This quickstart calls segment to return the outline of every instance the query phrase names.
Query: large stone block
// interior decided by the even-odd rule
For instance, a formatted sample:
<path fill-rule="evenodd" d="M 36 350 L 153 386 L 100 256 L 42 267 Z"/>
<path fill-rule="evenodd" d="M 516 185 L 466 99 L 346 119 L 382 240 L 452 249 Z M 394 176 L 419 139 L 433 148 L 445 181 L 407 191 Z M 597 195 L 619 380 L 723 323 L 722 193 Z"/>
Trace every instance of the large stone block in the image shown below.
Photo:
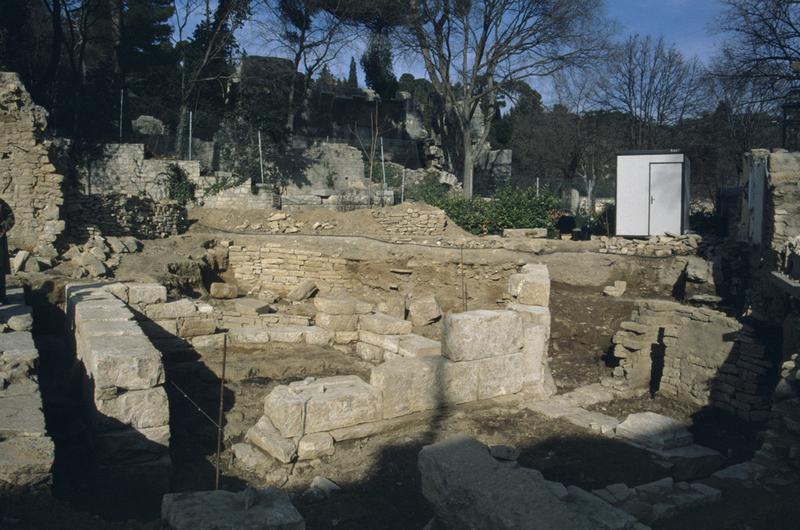
<path fill-rule="evenodd" d="M 308 396 L 293 391 L 286 385 L 282 385 L 274 388 L 266 397 L 264 404 L 264 414 L 280 432 L 286 438 L 303 436 L 304 431 L 305 405 Z"/>
<path fill-rule="evenodd" d="M 82 337 L 97 336 L 126 336 L 139 335 L 143 333 L 142 328 L 134 321 L 113 321 L 109 322 L 97 321 L 91 321 L 82 325 L 80 329 L 80 334 Z"/>
<path fill-rule="evenodd" d="M 684 424 L 672 418 L 651 412 L 632 413 L 621 423 L 617 427 L 615 431 L 617 435 L 630 441 L 635 444 L 656 449 L 672 449 L 693 444 L 693 437 Z"/>
<path fill-rule="evenodd" d="M 549 306 L 550 282 L 549 274 L 546 266 L 529 264 L 523 268 L 523 273 L 510 275 L 508 289 L 510 294 L 518 299 L 519 303 L 527 305 Z"/>
<path fill-rule="evenodd" d="M 152 304 L 145 309 L 145 313 L 148 318 L 155 320 L 176 319 L 182 317 L 188 317 L 196 314 L 196 307 L 194 303 L 187 299 L 181 299 L 173 302 Z"/>
<path fill-rule="evenodd" d="M 0 483 L 24 490 L 30 487 L 39 485 L 48 481 L 51 475 L 55 449 L 53 441 L 49 437 L 42 436 L 38 437 L 14 437 L 0 440 Z"/>
<path fill-rule="evenodd" d="M 296 459 L 297 453 L 297 447 L 296 443 L 293 439 L 284 437 L 272 424 L 269 418 L 262 416 L 255 425 L 248 430 L 245 436 L 246 440 L 260 449 L 264 451 L 283 463 L 289 463 Z"/>
<path fill-rule="evenodd" d="M 318 311 L 332 315 L 357 315 L 366 314 L 372 311 L 372 304 L 352 297 L 344 296 L 329 295 L 327 296 L 318 296 L 314 298 L 314 304 Z"/>
<path fill-rule="evenodd" d="M 322 346 L 330 345 L 333 341 L 335 335 L 333 331 L 316 326 L 309 326 L 304 328 L 303 333 L 303 339 L 306 344 L 315 345 L 324 345 Z"/>
<path fill-rule="evenodd" d="M 376 390 L 380 391 L 383 397 L 383 417 L 388 419 L 424 410 L 436 409 L 449 404 L 457 404 L 476 400 L 478 395 L 478 365 L 470 362 L 453 362 L 441 357 L 423 357 L 419 358 L 401 358 L 390 360 L 372 369 L 370 383 Z"/>
<path fill-rule="evenodd" d="M 164 382 L 164 373 L 160 352 L 142 335 L 129 336 L 107 337 L 100 336 L 86 337 L 82 345 L 82 360 L 96 388 L 116 387 L 131 390 L 140 390 L 154 387 Z"/>
<path fill-rule="evenodd" d="M 371 332 L 383 335 L 400 335 L 412 333 L 412 322 L 401 319 L 380 313 L 374 313 L 372 314 L 362 315 L 359 320 L 359 330 Z"/>
<path fill-rule="evenodd" d="M 76 327 L 81 327 L 83 324 L 94 321 L 100 321 L 104 322 L 117 321 L 133 320 L 134 316 L 132 312 L 121 301 L 117 300 L 115 302 L 109 301 L 102 305 L 95 305 L 90 302 L 83 302 L 75 306 L 74 311 L 74 323 Z"/>
<path fill-rule="evenodd" d="M 304 340 L 304 335 L 307 328 L 306 326 L 272 326 L 269 328 L 270 342 L 278 342 L 296 344 L 302 343 Z"/>
<path fill-rule="evenodd" d="M 169 402 L 164 387 L 156 387 L 151 389 L 130 391 L 122 393 L 111 399 L 95 399 L 96 413 L 96 426 L 100 429 L 117 429 L 123 426 L 130 426 L 138 429 L 162 426 L 169 424 Z"/>
<path fill-rule="evenodd" d="M 155 283 L 132 283 L 127 284 L 128 290 L 128 301 L 130 304 L 145 305 L 166 302 L 167 298 L 167 291 L 165 286 Z"/>
<path fill-rule="evenodd" d="M 399 350 L 399 346 L 401 338 L 401 335 L 383 335 L 367 331 L 358 331 L 359 341 L 363 342 L 367 344 L 381 348 L 392 353 L 397 353 Z"/>
<path fill-rule="evenodd" d="M 309 460 L 333 455 L 335 450 L 334 445 L 334 440 L 331 435 L 325 432 L 306 434 L 298 443 L 298 460 Z"/>
<path fill-rule="evenodd" d="M 549 307 L 533 305 L 527 305 L 516 303 L 509 303 L 507 309 L 517 312 L 522 318 L 524 322 L 528 324 L 541 325 L 545 326 L 549 329 L 551 326 L 551 315 Z"/>
<path fill-rule="evenodd" d="M 368 422 L 381 420 L 381 395 L 371 386 L 356 376 L 340 376 L 321 379 L 310 383 L 298 382 L 290 384 L 290 389 L 308 397 L 305 413 L 305 434 L 321 432 Z"/>
<path fill-rule="evenodd" d="M 274 312 L 270 305 L 266 302 L 261 300 L 250 298 L 244 298 L 235 300 L 235 309 L 242 315 L 257 316 L 257 315 L 268 314 Z"/>
<path fill-rule="evenodd" d="M 397 353 L 404 357 L 413 357 L 411 358 L 430 356 L 441 356 L 441 342 L 437 341 L 415 334 L 408 334 L 400 337 L 399 345 Z"/>
<path fill-rule="evenodd" d="M 149 428 L 137 429 L 132 428 L 111 430 L 99 432 L 95 437 L 95 454 L 98 462 L 120 464 L 145 462 L 154 460 L 166 454 L 169 448 L 170 432 L 169 425 Z"/>
<path fill-rule="evenodd" d="M 195 316 L 178 319 L 177 330 L 177 336 L 185 338 L 206 335 L 211 335 L 215 333 L 217 329 L 217 320 L 212 315 L 206 314 L 198 314 Z"/>
<path fill-rule="evenodd" d="M 267 328 L 255 327 L 243 327 L 245 328 L 231 329 L 228 333 L 228 340 L 231 345 L 243 345 L 264 344 L 269 342 L 270 338 L 269 330 Z"/>
<path fill-rule="evenodd" d="M 523 346 L 523 320 L 516 312 L 504 310 L 476 310 L 462 313 L 452 313 L 445 316 L 444 323 L 442 346 L 442 355 L 454 361 L 476 360 L 491 357 L 507 355 L 520 351 Z"/>
<path fill-rule="evenodd" d="M 219 282 L 215 282 L 210 285 L 209 293 L 212 298 L 221 299 L 234 299 L 238 297 L 238 289 L 236 285 Z"/>
<path fill-rule="evenodd" d="M 384 359 L 384 354 L 385 350 L 381 347 L 359 341 L 356 344 L 356 354 L 363 360 L 370 362 L 382 362 Z"/>
<path fill-rule="evenodd" d="M 0 438 L 11 436 L 20 436 L 33 437 L 44 436 L 46 431 L 41 398 L 38 388 L 32 387 L 30 391 L 22 394 L 5 397 L 0 397 Z"/>
<path fill-rule="evenodd" d="M 487 399 L 495 397 L 514 394 L 521 391 L 525 380 L 525 375 L 523 370 L 525 354 L 521 353 L 488 358 L 469 362 L 469 364 L 474 364 L 478 375 L 478 390 L 477 399 Z"/>
<path fill-rule="evenodd" d="M 355 331 L 357 330 L 359 317 L 358 315 L 344 315 L 330 314 L 322 312 L 318 312 L 315 317 L 315 322 L 317 326 L 336 332 Z"/>
<path fill-rule="evenodd" d="M 424 326 L 432 323 L 440 319 L 442 315 L 439 304 L 434 295 L 427 295 L 412 299 L 408 304 L 408 316 L 414 326 Z"/>

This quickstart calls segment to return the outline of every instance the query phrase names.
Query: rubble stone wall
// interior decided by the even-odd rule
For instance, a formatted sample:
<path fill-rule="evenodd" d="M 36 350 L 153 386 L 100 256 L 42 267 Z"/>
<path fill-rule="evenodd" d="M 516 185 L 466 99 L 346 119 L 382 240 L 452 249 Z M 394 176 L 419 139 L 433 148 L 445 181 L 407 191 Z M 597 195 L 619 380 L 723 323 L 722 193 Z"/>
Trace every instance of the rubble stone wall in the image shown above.
<path fill-rule="evenodd" d="M 143 239 L 161 238 L 182 233 L 187 229 L 186 209 L 175 201 L 164 200 L 156 201 L 150 198 L 137 195 L 111 193 L 98 195 L 71 195 L 66 210 L 69 232 L 72 237 L 82 241 L 89 237 L 98 235 L 109 236 L 132 236 Z"/>
<path fill-rule="evenodd" d="M 377 209 L 373 211 L 373 217 L 377 223 L 381 225 L 387 233 L 400 235 L 419 236 L 434 235 L 443 233 L 447 225 L 447 215 L 440 209 L 408 206 L 403 208 L 383 209 Z"/>
<path fill-rule="evenodd" d="M 95 463 L 99 476 L 115 485 L 126 483 L 145 485 L 148 489 L 167 491 L 171 464 L 169 453 L 170 432 L 168 399 L 164 388 L 165 376 L 161 353 L 146 336 L 129 305 L 129 301 L 158 304 L 166 301 L 166 288 L 156 284 L 71 284 L 66 287 L 68 333 L 73 337 L 76 355 L 85 373 L 83 390 L 88 420 L 92 431 Z"/>
<path fill-rule="evenodd" d="M 215 193 L 207 194 L 206 190 L 215 183 L 215 177 L 201 176 L 192 180 L 196 184 L 195 197 L 203 207 L 221 209 L 271 210 L 273 205 L 273 194 L 264 189 L 257 188 L 254 193 L 250 182 L 246 181 L 239 184 L 219 191 Z"/>
<path fill-rule="evenodd" d="M 615 373 L 616 385 L 638 387 L 650 385 L 653 378 L 660 378 L 658 392 L 702 406 L 708 405 L 728 412 L 749 421 L 765 421 L 769 415 L 771 385 L 774 378 L 774 364 L 764 346 L 754 340 L 749 329 L 723 313 L 706 308 L 698 308 L 667 301 L 645 300 L 637 303 L 630 322 L 623 322 L 620 331 L 613 336 L 613 356 L 620 361 Z M 660 374 L 658 365 L 663 354 L 663 369 Z"/>
<path fill-rule="evenodd" d="M 42 406 L 42 399 L 38 382 L 39 356 L 31 331 L 33 322 L 31 308 L 25 304 L 22 289 L 9 289 L 7 295 L 9 303 L 0 307 L 0 320 L 5 331 L 0 334 L 0 406 L 0 494 L 12 492 L 28 492 L 33 488 L 50 483 L 55 447 L 47 433 Z"/>
<path fill-rule="evenodd" d="M 196 161 L 145 158 L 144 144 L 111 143 L 98 145 L 95 149 L 85 152 L 77 166 L 78 185 L 80 192 L 87 195 L 98 194 L 120 194 L 143 195 L 156 200 L 168 199 L 168 185 L 170 166 L 174 163 L 185 173 L 189 181 L 200 176 L 200 163 Z"/>
<path fill-rule="evenodd" d="M 9 204 L 16 218 L 16 224 L 9 234 L 11 245 L 31 251 L 43 256 L 52 257 L 56 254 L 54 244 L 65 228 L 64 223 L 60 218 L 60 209 L 64 202 L 64 194 L 62 188 L 63 177 L 51 163 L 49 153 L 49 142 L 43 137 L 46 126 L 46 111 L 34 103 L 16 73 L 0 72 L 0 197 Z"/>

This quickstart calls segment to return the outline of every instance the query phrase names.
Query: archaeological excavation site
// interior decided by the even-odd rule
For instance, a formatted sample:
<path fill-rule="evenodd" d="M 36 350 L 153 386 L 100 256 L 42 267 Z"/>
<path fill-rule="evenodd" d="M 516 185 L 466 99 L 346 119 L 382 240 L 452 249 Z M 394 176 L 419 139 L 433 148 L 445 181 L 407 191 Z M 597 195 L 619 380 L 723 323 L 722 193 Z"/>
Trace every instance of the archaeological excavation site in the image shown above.
<path fill-rule="evenodd" d="M 598 45 L 563 37 L 588 27 L 601 34 L 592 1 L 471 2 L 455 14 L 435 2 L 343 2 L 230 1 L 22 2 L 0 2 L 0 435 L 0 529 L 294 530 L 335 529 L 504 530 L 788 530 L 800 526 L 800 96 L 791 92 L 764 109 L 731 102 L 728 82 L 659 40 L 638 35 L 605 44 L 614 51 L 596 71 L 588 65 Z M 613 105 L 627 72 L 669 60 L 675 86 L 635 86 L 630 90 L 666 91 L 652 114 Z M 252 46 L 262 32 L 273 32 L 293 54 Z M 397 78 L 401 44 L 419 65 Z M 698 101 L 698 107 L 674 109 L 673 94 Z M 554 91 L 527 82 L 527 74 L 553 80 Z M 771 7 L 799 23 L 798 7 Z M 692 68 L 703 71 L 703 85 L 690 83 Z M 763 0 L 729 0 L 762 10 Z M 719 92 L 699 96 L 715 78 Z M 588 85 L 592 103 L 577 101 Z"/>

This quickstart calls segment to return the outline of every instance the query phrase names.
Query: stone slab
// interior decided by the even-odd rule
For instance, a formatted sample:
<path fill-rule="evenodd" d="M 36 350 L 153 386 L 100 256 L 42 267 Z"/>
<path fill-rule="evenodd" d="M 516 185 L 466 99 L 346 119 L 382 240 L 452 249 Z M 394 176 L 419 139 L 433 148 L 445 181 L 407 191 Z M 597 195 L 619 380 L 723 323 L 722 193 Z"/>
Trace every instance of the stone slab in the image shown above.
<path fill-rule="evenodd" d="M 319 432 L 305 435 L 299 440 L 297 452 L 298 456 L 298 460 L 310 460 L 333 455 L 335 451 L 334 444 L 334 440 L 330 434 L 325 432 Z"/>
<path fill-rule="evenodd" d="M 130 283 L 125 285 L 127 285 L 128 296 L 127 303 L 138 305 L 144 305 L 167 302 L 167 291 L 165 286 L 157 283 Z"/>
<path fill-rule="evenodd" d="M 187 299 L 182 299 L 171 302 L 151 304 L 145 308 L 145 313 L 147 317 L 153 320 L 157 320 L 174 319 L 182 317 L 188 317 L 194 315 L 197 310 L 196 305 L 191 301 Z"/>
<path fill-rule="evenodd" d="M 8 439 L 0 440 L 0 482 L 22 490 L 48 481 L 51 476 L 51 471 L 54 460 L 55 446 L 50 438 L 43 436 L 39 437 L 13 437 Z"/>
<path fill-rule="evenodd" d="M 372 304 L 358 299 L 346 296 L 339 296 L 329 295 L 327 296 L 318 296 L 314 298 L 314 304 L 318 312 L 334 315 L 360 315 L 369 313 L 372 309 Z"/>
<path fill-rule="evenodd" d="M 0 398 L 0 436 L 27 436 L 32 437 L 45 435 L 46 430 L 44 418 L 42 411 L 42 401 L 38 389 L 26 394 L 12 395 Z"/>
<path fill-rule="evenodd" d="M 356 331 L 358 327 L 359 315 L 346 315 L 330 314 L 322 312 L 318 312 L 315 317 L 315 324 L 321 327 L 335 332 L 350 331 Z"/>
<path fill-rule="evenodd" d="M 142 335 L 113 337 L 95 336 L 83 338 L 79 347 L 80 356 L 96 388 L 116 387 L 131 390 L 138 390 L 151 388 L 164 383 L 164 372 L 160 352 Z"/>
<path fill-rule="evenodd" d="M 358 331 L 359 341 L 363 342 L 367 344 L 381 348 L 392 353 L 398 353 L 401 339 L 401 335 L 383 335 L 368 331 Z"/>
<path fill-rule="evenodd" d="M 670 449 L 692 445 L 693 437 L 683 423 L 668 417 L 651 412 L 633 413 L 615 428 L 616 435 L 640 446 L 656 449 Z"/>
<path fill-rule="evenodd" d="M 404 357 L 410 357 L 412 358 L 430 356 L 441 356 L 441 342 L 419 335 L 413 334 L 409 334 L 401 336 L 398 347 L 398 354 Z"/>
<path fill-rule="evenodd" d="M 359 319 L 359 330 L 370 332 L 382 335 L 397 335 L 410 334 L 412 331 L 412 322 L 380 313 L 371 313 L 373 314 L 361 315 Z"/>
<path fill-rule="evenodd" d="M 274 312 L 269 303 L 261 300 L 250 298 L 241 298 L 235 300 L 235 308 L 241 315 L 256 316 L 264 314 L 268 314 Z"/>
<path fill-rule="evenodd" d="M 516 312 L 504 310 L 476 310 L 459 313 L 453 313 L 445 315 L 443 323 L 442 355 L 453 361 L 467 361 L 512 354 L 522 350 L 524 329 L 522 318 Z"/>
<path fill-rule="evenodd" d="M 297 446 L 295 441 L 291 438 L 284 437 L 272 423 L 268 417 L 262 416 L 255 425 L 248 430 L 244 438 L 249 442 L 281 462 L 288 463 L 294 461 L 297 455 Z"/>
<path fill-rule="evenodd" d="M 96 414 L 95 421 L 97 429 L 118 429 L 122 425 L 130 426 L 136 428 L 146 428 L 163 426 L 169 424 L 169 403 L 166 392 L 162 386 L 144 390 L 134 390 L 122 393 L 111 399 L 95 399 Z"/>

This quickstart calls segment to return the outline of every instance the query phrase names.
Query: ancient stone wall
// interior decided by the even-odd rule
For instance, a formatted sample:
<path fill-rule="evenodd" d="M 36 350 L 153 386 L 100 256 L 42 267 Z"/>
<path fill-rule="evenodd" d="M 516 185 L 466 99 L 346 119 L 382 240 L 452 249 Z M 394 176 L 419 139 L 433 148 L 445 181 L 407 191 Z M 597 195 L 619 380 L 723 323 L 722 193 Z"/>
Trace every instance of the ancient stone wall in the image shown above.
<path fill-rule="evenodd" d="M 434 235 L 443 233 L 447 225 L 447 216 L 443 211 L 435 208 L 409 206 L 390 210 L 378 209 L 373 211 L 373 217 L 377 223 L 381 225 L 387 233 L 399 235 L 418 236 Z"/>
<path fill-rule="evenodd" d="M 128 303 L 157 304 L 166 301 L 166 288 L 157 284 L 73 284 L 66 287 L 68 334 L 73 337 L 76 356 L 84 371 L 83 390 L 88 420 L 92 430 L 94 458 L 99 480 L 113 484 L 114 488 L 127 484 L 162 492 L 168 490 L 171 465 L 169 450 L 170 431 L 168 398 L 164 388 L 165 374 L 161 353 L 147 337 Z"/>
<path fill-rule="evenodd" d="M 132 236 L 144 239 L 160 238 L 179 234 L 185 231 L 187 226 L 186 209 L 175 201 L 164 200 L 156 201 L 148 197 L 133 195 L 112 193 L 95 195 L 71 195 L 66 207 L 66 214 L 70 236 L 79 241 L 84 241 L 93 236 Z"/>
<path fill-rule="evenodd" d="M 171 165 L 177 165 L 186 175 L 189 180 L 196 179 L 200 173 L 200 165 L 198 161 L 192 161 L 145 158 L 144 144 L 111 143 L 98 145 L 90 149 L 84 149 L 77 164 L 78 189 L 83 195 L 104 194 L 118 194 L 144 195 L 155 200 L 168 199 L 168 183 Z"/>
<path fill-rule="evenodd" d="M 195 185 L 195 198 L 203 207 L 210 208 L 236 210 L 271 210 L 273 206 L 273 193 L 262 187 L 253 188 L 249 180 L 213 193 L 206 192 L 215 182 L 217 177 L 207 176 L 193 177 L 192 181 Z"/>
<path fill-rule="evenodd" d="M 774 364 L 765 347 L 754 340 L 749 329 L 723 313 L 709 309 L 687 306 L 668 301 L 646 300 L 638 302 L 629 322 L 622 322 L 620 331 L 613 336 L 613 356 L 620 364 L 614 371 L 616 386 L 647 387 L 672 397 L 699 405 L 718 408 L 749 421 L 763 421 L 769 418 L 769 396 L 774 378 Z"/>
<path fill-rule="evenodd" d="M 39 357 L 31 332 L 33 322 L 31 308 L 25 304 L 22 289 L 9 289 L 7 294 L 9 303 L 0 307 L 0 321 L 5 332 L 0 333 L 0 494 L 15 492 L 29 493 L 32 488 L 49 484 L 54 460 L 54 445 L 46 430 L 38 379 Z"/>
<path fill-rule="evenodd" d="M 49 155 L 49 143 L 44 138 L 46 123 L 46 111 L 34 103 L 16 73 L 0 72 L 0 197 L 9 204 L 15 215 L 16 223 L 9 235 L 11 245 L 28 250 L 49 258 L 56 254 L 54 244 L 64 229 L 64 223 L 60 218 L 60 209 L 64 202 L 62 187 L 63 178 L 51 163 Z"/>

